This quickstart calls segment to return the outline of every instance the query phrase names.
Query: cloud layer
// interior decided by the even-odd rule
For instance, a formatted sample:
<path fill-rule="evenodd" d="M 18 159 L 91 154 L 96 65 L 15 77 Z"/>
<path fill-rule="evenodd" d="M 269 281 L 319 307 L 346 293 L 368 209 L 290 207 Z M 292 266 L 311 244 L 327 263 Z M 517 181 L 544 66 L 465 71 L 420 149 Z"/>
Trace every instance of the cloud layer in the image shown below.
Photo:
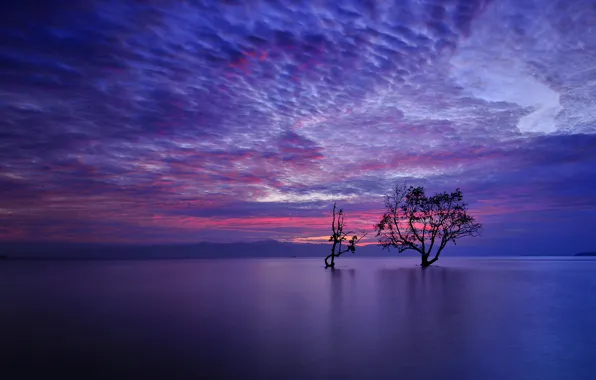
<path fill-rule="evenodd" d="M 530 241 L 544 239 L 541 232 L 557 225 L 572 236 L 583 224 L 596 222 L 596 5 L 591 0 L 564 0 L 338 1 L 81 1 L 76 7 L 56 1 L 23 1 L 0 12 L 0 210 L 0 237 L 5 240 L 148 241 L 221 241 L 271 238 L 287 240 L 325 236 L 331 202 L 344 204 L 355 226 L 370 226 L 380 212 L 381 197 L 394 183 L 406 180 L 438 191 L 460 186 L 492 236 L 509 237 L 506 231 L 524 220 Z M 583 249 L 590 242 L 579 233 L 574 243 Z M 559 221 L 581 214 L 583 219 L 560 226 Z M 550 222 L 542 213 L 558 215 Z"/>

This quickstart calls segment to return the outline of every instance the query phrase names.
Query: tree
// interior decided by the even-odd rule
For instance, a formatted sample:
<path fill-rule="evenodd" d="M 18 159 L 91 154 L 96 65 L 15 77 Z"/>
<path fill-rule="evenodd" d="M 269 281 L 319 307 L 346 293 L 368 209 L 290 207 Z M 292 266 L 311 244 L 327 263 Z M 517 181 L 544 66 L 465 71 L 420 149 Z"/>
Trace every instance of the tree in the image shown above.
<path fill-rule="evenodd" d="M 458 188 L 452 193 L 443 192 L 427 197 L 422 186 L 417 187 L 402 185 L 398 185 L 385 198 L 385 206 L 386 210 L 381 220 L 375 227 L 380 245 L 386 249 L 394 246 L 400 253 L 409 250 L 413 250 L 421 253 L 421 267 L 427 267 L 437 261 L 442 251 L 449 242 L 456 244 L 456 240 L 465 236 L 478 236 L 483 226 L 467 213 L 467 204 L 463 200 L 463 192 Z M 429 260 L 434 248 L 435 256 Z"/>
<path fill-rule="evenodd" d="M 344 253 L 349 251 L 355 254 L 356 245 L 360 240 L 366 236 L 366 233 L 360 231 L 360 237 L 353 231 L 344 231 L 344 213 L 342 209 L 337 210 L 335 202 L 333 207 L 332 234 L 328 240 L 332 243 L 331 253 L 325 259 L 325 268 L 331 267 L 334 270 L 335 263 L 334 259 Z M 342 244 L 346 240 L 348 244 L 346 248 L 342 248 Z"/>

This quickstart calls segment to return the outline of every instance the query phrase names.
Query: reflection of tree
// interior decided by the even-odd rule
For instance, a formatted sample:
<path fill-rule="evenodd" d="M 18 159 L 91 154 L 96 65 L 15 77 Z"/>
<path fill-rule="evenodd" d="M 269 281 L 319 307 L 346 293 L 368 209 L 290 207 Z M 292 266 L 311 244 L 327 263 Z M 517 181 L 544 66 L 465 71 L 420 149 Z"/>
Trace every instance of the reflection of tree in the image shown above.
<path fill-rule="evenodd" d="M 331 316 L 333 320 L 341 320 L 343 316 L 349 314 L 343 309 L 345 308 L 343 296 L 344 296 L 344 284 L 341 277 L 346 278 L 345 275 L 348 274 L 349 282 L 351 285 L 351 295 L 355 290 L 355 269 L 337 269 L 331 272 L 331 283 L 330 287 L 331 291 Z"/>
<path fill-rule="evenodd" d="M 399 361 L 394 365 L 413 372 L 407 374 L 402 372 L 405 378 L 420 377 L 420 372 L 424 372 L 424 377 L 441 378 L 446 376 L 438 372 L 432 375 L 426 372 L 450 365 L 441 361 L 447 360 L 451 362 L 456 361 L 465 356 L 465 347 L 462 347 L 462 336 L 474 332 L 458 316 L 465 305 L 465 278 L 458 269 L 437 267 L 426 271 L 421 271 L 414 268 L 383 269 L 378 272 L 378 318 L 379 350 L 392 353 Z M 437 361 L 432 365 L 428 364 Z"/>
<path fill-rule="evenodd" d="M 336 364 L 342 362 L 351 355 L 355 354 L 351 352 L 354 336 L 358 331 L 354 331 L 355 325 L 353 322 L 352 298 L 355 290 L 355 269 L 336 269 L 331 272 L 330 279 L 330 308 L 328 329 L 329 331 L 329 354 L 328 361 L 335 363 L 334 368 L 341 368 Z M 348 285 L 352 288 L 348 290 Z"/>
<path fill-rule="evenodd" d="M 331 314 L 333 320 L 337 320 L 341 318 L 342 314 L 343 295 L 342 288 L 341 278 L 343 270 L 336 270 L 331 272 L 331 284 L 330 288 L 331 290 Z"/>

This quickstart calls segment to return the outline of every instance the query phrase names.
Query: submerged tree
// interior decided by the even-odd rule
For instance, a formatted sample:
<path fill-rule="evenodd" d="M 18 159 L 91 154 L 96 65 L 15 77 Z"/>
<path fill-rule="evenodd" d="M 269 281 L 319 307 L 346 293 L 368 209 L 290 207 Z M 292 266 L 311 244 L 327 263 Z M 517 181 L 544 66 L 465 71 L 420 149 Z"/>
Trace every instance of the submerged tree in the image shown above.
<path fill-rule="evenodd" d="M 325 268 L 331 267 L 333 269 L 335 265 L 334 259 L 344 253 L 349 251 L 354 253 L 356 248 L 356 244 L 367 234 L 360 231 L 360 236 L 356 235 L 354 231 L 344 231 L 344 213 L 342 209 L 337 210 L 335 202 L 333 207 L 332 234 L 328 240 L 332 243 L 331 253 L 325 259 Z M 347 246 L 342 249 L 342 243 L 347 241 Z"/>
<path fill-rule="evenodd" d="M 385 198 L 385 206 L 386 210 L 381 220 L 375 227 L 380 245 L 387 249 L 391 247 L 397 248 L 400 253 L 407 250 L 413 250 L 421 253 L 421 267 L 427 267 L 437 261 L 442 251 L 449 242 L 456 244 L 456 240 L 465 236 L 478 236 L 483 226 L 467 213 L 467 204 L 463 200 L 463 194 L 459 188 L 450 193 L 444 192 L 427 197 L 422 186 L 417 187 L 402 185 L 398 185 Z M 429 260 L 434 248 L 435 250 L 434 257 Z"/>

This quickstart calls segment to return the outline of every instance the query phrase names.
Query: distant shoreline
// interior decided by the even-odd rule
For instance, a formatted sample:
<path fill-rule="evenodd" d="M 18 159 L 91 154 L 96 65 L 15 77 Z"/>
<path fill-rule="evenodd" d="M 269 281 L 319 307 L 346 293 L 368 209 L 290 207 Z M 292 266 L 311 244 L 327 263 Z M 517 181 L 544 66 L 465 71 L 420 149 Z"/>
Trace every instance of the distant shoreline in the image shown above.
<path fill-rule="evenodd" d="M 596 257 L 596 251 L 594 252 L 584 252 L 578 253 L 573 256 L 577 257 L 588 257 L 593 256 L 591 257 Z"/>
<path fill-rule="evenodd" d="M 218 260 L 287 260 L 300 260 L 304 259 L 313 260 L 322 259 L 322 257 L 315 256 L 303 257 L 279 256 L 257 256 L 235 257 L 221 256 L 223 257 L 104 257 L 79 257 L 4 257 L 1 261 L 8 262 L 86 262 L 109 261 L 177 261 L 186 260 L 190 261 L 195 260 L 209 261 Z M 596 258 L 596 255 L 544 256 L 534 256 L 527 255 L 523 256 L 461 256 L 447 257 L 443 258 L 444 261 L 457 260 L 540 260 L 564 261 L 567 260 L 576 260 Z M 372 256 L 346 257 L 345 260 L 360 260 L 371 259 L 394 260 L 415 260 L 420 258 L 413 256 L 399 256 Z"/>
<path fill-rule="evenodd" d="M 294 259 L 307 258 L 318 258 L 323 259 L 329 252 L 329 244 L 300 244 L 279 242 L 272 240 L 265 241 L 244 243 L 203 243 L 171 245 L 167 244 L 158 245 L 75 244 L 63 243 L 26 243 L 20 242 L 0 243 L 0 261 L 94 261 L 117 260 L 165 260 L 230 259 L 267 258 L 271 259 L 286 258 Z M 563 255 L 556 252 L 540 251 L 533 252 L 501 250 L 496 247 L 479 248 L 475 247 L 459 247 L 443 254 L 442 259 L 461 258 L 534 258 L 543 257 L 548 258 L 591 257 L 596 256 L 596 252 L 582 252 L 577 254 Z M 342 260 L 373 258 L 388 258 L 395 259 L 420 258 L 415 252 L 405 252 L 400 254 L 395 250 L 382 250 L 378 245 L 367 245 L 356 249 L 355 255 L 342 256 Z"/>

